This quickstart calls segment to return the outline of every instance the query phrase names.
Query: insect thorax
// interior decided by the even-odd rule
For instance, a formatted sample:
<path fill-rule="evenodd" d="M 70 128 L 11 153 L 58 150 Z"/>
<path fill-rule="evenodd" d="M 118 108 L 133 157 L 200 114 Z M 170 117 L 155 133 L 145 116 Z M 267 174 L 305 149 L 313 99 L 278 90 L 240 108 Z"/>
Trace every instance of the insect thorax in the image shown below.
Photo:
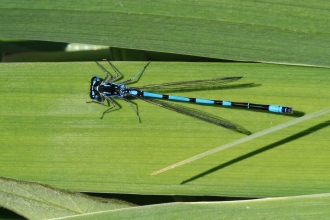
<path fill-rule="evenodd" d="M 125 95 L 127 92 L 127 87 L 124 85 L 116 84 L 112 83 L 109 83 L 99 86 L 99 92 L 106 96 L 125 96 Z"/>

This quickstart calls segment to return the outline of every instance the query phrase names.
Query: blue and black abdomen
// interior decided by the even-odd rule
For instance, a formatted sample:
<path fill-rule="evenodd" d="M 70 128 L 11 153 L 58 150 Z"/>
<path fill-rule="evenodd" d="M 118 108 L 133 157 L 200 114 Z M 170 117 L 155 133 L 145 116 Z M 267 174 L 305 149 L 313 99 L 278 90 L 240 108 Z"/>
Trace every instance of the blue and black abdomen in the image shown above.
<path fill-rule="evenodd" d="M 277 113 L 291 114 L 292 112 L 292 108 L 288 107 L 281 106 L 275 105 L 266 105 L 249 103 L 237 102 L 233 102 L 222 100 L 213 100 L 197 98 L 192 98 L 177 96 L 160 94 L 131 89 L 128 93 L 134 95 L 138 96 L 151 98 L 166 99 L 175 101 L 188 102 L 200 104 L 218 105 L 225 106 L 232 106 L 242 108 L 246 108 L 264 110 Z"/>

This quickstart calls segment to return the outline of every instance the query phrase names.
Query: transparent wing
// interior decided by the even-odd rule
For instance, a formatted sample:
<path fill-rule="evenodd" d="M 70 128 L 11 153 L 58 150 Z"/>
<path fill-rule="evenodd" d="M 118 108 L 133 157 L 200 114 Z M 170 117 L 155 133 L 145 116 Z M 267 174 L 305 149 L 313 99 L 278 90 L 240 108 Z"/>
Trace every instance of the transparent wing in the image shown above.
<path fill-rule="evenodd" d="M 135 86 L 130 87 L 136 89 L 141 90 L 145 90 L 147 91 L 161 89 L 171 89 L 194 88 L 207 88 L 216 87 L 220 85 L 236 81 L 242 78 L 243 77 L 225 77 L 223 78 L 217 78 L 202 80 L 187 81 L 179 82 L 172 82 L 160 84 L 154 84 L 142 86 L 134 87 Z"/>
<path fill-rule="evenodd" d="M 235 124 L 227 120 L 222 118 L 200 110 L 194 109 L 177 104 L 168 102 L 164 102 L 156 99 L 151 99 L 143 97 L 133 95 L 129 95 L 131 96 L 138 99 L 143 100 L 147 102 L 164 108 L 170 110 L 186 115 L 214 124 L 220 126 L 233 130 L 237 132 L 249 135 L 251 132 L 247 130 L 243 127 Z"/>

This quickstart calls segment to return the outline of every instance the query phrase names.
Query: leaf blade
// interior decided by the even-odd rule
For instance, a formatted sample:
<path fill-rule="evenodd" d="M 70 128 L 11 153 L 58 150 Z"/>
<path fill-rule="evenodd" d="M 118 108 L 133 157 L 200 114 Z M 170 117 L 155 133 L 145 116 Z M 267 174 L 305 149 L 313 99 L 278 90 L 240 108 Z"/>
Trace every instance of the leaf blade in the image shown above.
<path fill-rule="evenodd" d="M 32 6 L 26 2 L 15 3 L 8 1 L 3 3 L 0 10 L 3 15 L 1 30 L 2 37 L 17 38 L 63 42 L 72 42 L 105 45 L 128 48 L 191 55 L 214 58 L 243 61 L 255 61 L 259 62 L 330 67 L 328 57 L 330 33 L 328 12 L 329 4 L 325 0 L 306 4 L 302 2 L 298 3 L 291 0 L 291 4 L 285 3 L 270 4 L 266 2 L 241 2 L 239 7 L 237 3 L 225 2 L 221 4 L 217 1 L 211 0 L 198 3 L 180 1 L 175 3 L 168 1 L 150 5 L 150 1 L 138 1 L 134 3 L 124 1 L 120 3 L 112 2 L 97 3 L 90 1 L 68 4 L 64 1 L 59 1 L 55 4 L 49 1 Z"/>
<path fill-rule="evenodd" d="M 34 219 L 44 219 L 76 215 L 85 213 L 131 207 L 131 204 L 120 202 L 121 201 L 100 200 L 78 193 L 67 192 L 58 190 L 47 186 L 35 183 L 19 181 L 5 178 L 0 178 L 1 191 L 0 194 L 0 205 L 13 211 L 27 218 Z"/>
<path fill-rule="evenodd" d="M 197 120 L 136 100 L 131 100 L 138 104 L 142 123 L 138 123 L 137 117 L 129 106 L 121 102 L 122 109 L 113 112 L 101 120 L 99 118 L 106 107 L 87 103 L 90 77 L 103 74 L 92 61 L 91 63 L 72 63 L 4 64 L 0 66 L 0 107 L 0 145 L 2 156 L 0 163 L 0 171 L 3 176 L 40 182 L 57 187 L 76 191 L 154 194 L 215 195 L 261 197 L 320 193 L 328 190 L 329 171 L 328 136 L 329 123 L 327 117 L 321 117 L 283 131 L 279 131 L 268 136 L 222 152 L 221 155 L 212 155 L 196 162 L 193 169 L 187 166 L 161 176 L 150 177 L 150 173 L 167 165 L 241 138 L 240 134 Z M 328 69 L 301 67 L 253 64 L 185 63 L 151 63 L 137 85 L 151 84 L 172 81 L 184 81 L 218 77 L 243 75 L 242 82 L 232 83 L 235 87 L 225 87 L 220 90 L 194 91 L 173 94 L 195 97 L 293 106 L 295 110 L 307 114 L 327 107 L 329 74 Z M 300 115 L 287 116 L 265 112 L 188 104 L 183 105 L 202 110 L 235 122 L 255 132 L 280 124 Z M 146 63 L 124 63 L 116 62 L 114 66 L 128 79 L 141 69 Z M 183 186 L 179 183 L 217 166 L 221 167 L 203 178 L 199 178 Z M 253 82 L 260 86 L 249 87 L 241 86 Z"/>
<path fill-rule="evenodd" d="M 285 219 L 299 218 L 306 219 L 327 219 L 330 212 L 327 208 L 330 203 L 329 194 L 322 194 L 320 195 L 314 195 L 291 197 L 273 198 L 241 201 L 221 202 L 207 202 L 185 203 L 173 203 L 158 205 L 144 206 L 136 208 L 131 208 L 123 210 L 118 210 L 101 213 L 97 213 L 89 215 L 81 215 L 70 218 L 63 218 L 66 219 L 110 219 L 162 219 L 166 218 L 171 219 L 256 219 L 260 218 L 265 219 L 270 219 L 274 218 Z"/>

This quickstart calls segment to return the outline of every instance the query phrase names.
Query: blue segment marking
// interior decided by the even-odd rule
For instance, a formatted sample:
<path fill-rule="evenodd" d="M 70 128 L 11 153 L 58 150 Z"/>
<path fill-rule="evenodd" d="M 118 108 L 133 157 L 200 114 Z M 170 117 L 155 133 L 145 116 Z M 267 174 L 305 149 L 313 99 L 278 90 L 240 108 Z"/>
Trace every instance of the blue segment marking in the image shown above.
<path fill-rule="evenodd" d="M 223 100 L 222 105 L 225 106 L 232 106 L 232 103 L 227 101 Z"/>
<path fill-rule="evenodd" d="M 270 112 L 281 113 L 282 111 L 282 106 L 270 105 L 268 108 L 268 109 Z"/>
<path fill-rule="evenodd" d="M 175 96 L 169 95 L 168 98 L 170 100 L 182 101 L 189 102 L 189 98 L 179 96 Z"/>
<path fill-rule="evenodd" d="M 129 94 L 133 95 L 137 95 L 139 93 L 135 90 L 129 90 Z"/>
<path fill-rule="evenodd" d="M 164 95 L 154 93 L 146 92 L 144 92 L 143 95 L 145 97 L 158 98 L 162 98 L 163 96 Z"/>
<path fill-rule="evenodd" d="M 205 99 L 196 98 L 196 103 L 205 104 L 214 104 L 214 101 Z"/>

